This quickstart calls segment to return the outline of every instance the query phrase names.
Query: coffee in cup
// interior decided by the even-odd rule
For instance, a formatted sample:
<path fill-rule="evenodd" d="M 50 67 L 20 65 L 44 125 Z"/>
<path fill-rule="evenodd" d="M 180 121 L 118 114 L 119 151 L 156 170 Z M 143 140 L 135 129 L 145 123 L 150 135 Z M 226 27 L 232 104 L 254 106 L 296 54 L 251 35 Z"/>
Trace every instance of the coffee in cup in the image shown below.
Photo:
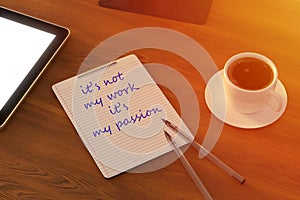
<path fill-rule="evenodd" d="M 262 89 L 266 87 L 272 82 L 273 78 L 273 72 L 271 67 L 266 63 L 256 58 L 250 57 L 243 57 L 245 58 L 240 58 L 231 63 L 228 69 L 227 73 L 229 78 L 231 82 L 235 84 L 236 86 L 246 90 L 258 90 Z"/>
<path fill-rule="evenodd" d="M 282 105 L 281 98 L 279 94 L 275 92 L 276 82 L 277 84 L 278 74 L 277 69 L 275 65 L 271 60 L 264 56 L 260 54 L 252 52 L 243 52 L 235 55 L 228 60 L 225 65 L 224 70 L 224 85 L 226 97 L 227 101 L 237 110 L 243 113 L 253 113 L 258 111 L 262 109 L 262 107 L 267 105 L 275 111 L 277 112 L 281 109 Z"/>

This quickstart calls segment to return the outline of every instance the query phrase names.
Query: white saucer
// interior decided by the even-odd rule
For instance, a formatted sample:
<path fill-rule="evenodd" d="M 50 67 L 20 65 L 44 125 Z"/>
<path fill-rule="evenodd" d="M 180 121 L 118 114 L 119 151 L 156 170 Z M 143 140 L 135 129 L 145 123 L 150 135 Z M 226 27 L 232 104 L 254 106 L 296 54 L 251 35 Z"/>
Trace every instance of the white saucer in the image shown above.
<path fill-rule="evenodd" d="M 205 97 L 206 103 L 211 112 L 220 120 L 230 125 L 241 128 L 246 128 L 250 129 L 263 127 L 271 124 L 277 120 L 284 112 L 286 108 L 287 104 L 287 94 L 285 89 L 283 85 L 279 79 L 275 90 L 282 98 L 282 109 L 278 112 L 274 111 L 267 105 L 259 111 L 255 113 L 247 114 L 241 113 L 231 107 L 231 105 L 227 103 L 223 86 L 223 70 L 220 71 L 213 75 L 207 84 L 205 91 Z"/>

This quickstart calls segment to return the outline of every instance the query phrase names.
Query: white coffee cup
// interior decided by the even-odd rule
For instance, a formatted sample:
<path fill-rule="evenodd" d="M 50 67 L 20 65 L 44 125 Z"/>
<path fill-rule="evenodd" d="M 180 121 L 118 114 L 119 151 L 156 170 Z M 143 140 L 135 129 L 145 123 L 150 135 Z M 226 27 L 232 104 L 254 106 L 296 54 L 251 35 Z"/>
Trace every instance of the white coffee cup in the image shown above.
<path fill-rule="evenodd" d="M 278 78 L 278 72 L 276 67 L 274 63 L 267 57 L 257 53 L 251 52 L 244 52 L 235 55 L 230 58 L 226 63 L 224 67 L 224 84 L 226 99 L 231 106 L 238 111 L 242 113 L 252 113 L 260 111 L 266 105 L 276 112 L 280 111 L 282 107 L 282 101 L 281 97 L 275 90 Z M 265 63 L 271 70 L 268 69 L 272 75 L 270 79 L 266 85 L 260 88 L 251 89 L 242 87 L 231 77 L 233 64 L 234 65 L 239 62 L 242 63 L 244 58 L 245 59 L 251 60 L 251 58 L 257 59 Z M 248 80 L 248 75 L 247 77 L 248 69 L 246 67 L 243 69 L 245 73 L 242 72 L 244 78 L 250 83 L 255 83 L 256 79 L 255 78 Z M 235 73 L 237 77 L 240 73 Z M 256 74 L 259 75 L 260 71 Z"/>

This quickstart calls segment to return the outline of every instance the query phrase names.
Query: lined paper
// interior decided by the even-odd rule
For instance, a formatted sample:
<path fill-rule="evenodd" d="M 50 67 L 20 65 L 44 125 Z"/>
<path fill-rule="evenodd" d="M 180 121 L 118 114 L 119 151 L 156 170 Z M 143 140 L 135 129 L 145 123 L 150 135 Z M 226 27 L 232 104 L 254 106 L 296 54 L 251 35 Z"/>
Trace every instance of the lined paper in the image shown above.
<path fill-rule="evenodd" d="M 179 127 L 193 138 L 191 133 L 145 68 L 135 55 L 130 55 L 94 69 L 74 77 L 67 79 L 52 86 L 54 92 L 66 113 L 70 119 L 82 141 L 105 178 L 109 178 L 133 168 L 160 156 L 172 150 L 164 135 L 163 130 L 166 128 L 161 118 L 167 119 Z M 179 147 L 187 143 L 174 133 L 171 133 L 174 137 L 175 142 Z"/>

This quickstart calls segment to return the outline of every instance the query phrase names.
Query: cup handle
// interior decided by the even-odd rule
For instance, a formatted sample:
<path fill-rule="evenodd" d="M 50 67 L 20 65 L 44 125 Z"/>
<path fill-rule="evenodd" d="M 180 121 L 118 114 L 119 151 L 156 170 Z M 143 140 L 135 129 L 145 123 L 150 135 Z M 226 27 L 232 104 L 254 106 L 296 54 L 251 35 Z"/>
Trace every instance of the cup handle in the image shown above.
<path fill-rule="evenodd" d="M 268 106 L 275 111 L 278 112 L 282 109 L 282 99 L 280 95 L 276 92 L 273 89 L 271 92 L 270 90 L 269 97 L 267 103 Z M 275 100 L 276 102 L 273 101 Z"/>

